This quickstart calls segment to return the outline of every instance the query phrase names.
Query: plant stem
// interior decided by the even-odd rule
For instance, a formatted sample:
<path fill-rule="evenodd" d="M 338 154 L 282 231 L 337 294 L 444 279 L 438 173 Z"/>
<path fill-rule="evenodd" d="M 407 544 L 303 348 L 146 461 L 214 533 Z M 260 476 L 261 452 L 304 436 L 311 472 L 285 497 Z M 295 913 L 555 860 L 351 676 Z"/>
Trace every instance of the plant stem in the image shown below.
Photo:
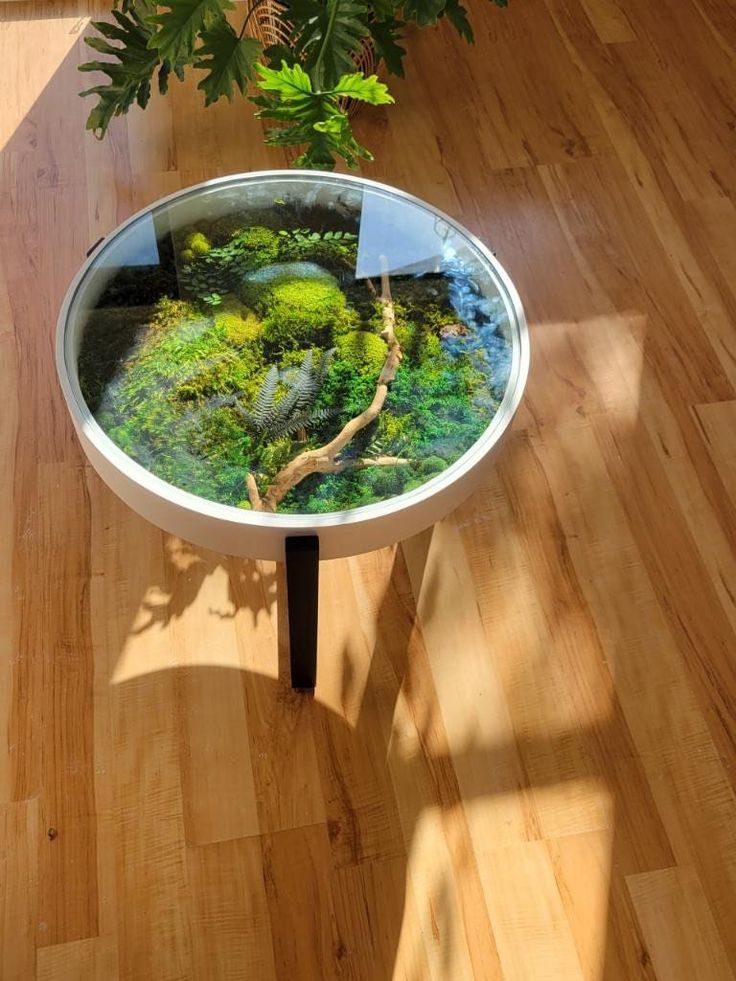
<path fill-rule="evenodd" d="M 320 76 L 320 71 L 324 55 L 331 38 L 333 32 L 338 10 L 338 6 L 339 0 L 332 0 L 329 19 L 322 41 L 319 52 L 312 71 L 313 81 L 319 90 L 322 90 L 324 78 Z M 332 80 L 333 84 L 337 80 Z"/>
<path fill-rule="evenodd" d="M 245 19 L 238 36 L 238 40 L 242 39 L 249 21 L 252 15 L 257 8 L 263 4 L 267 0 L 256 0 L 249 9 Z"/>

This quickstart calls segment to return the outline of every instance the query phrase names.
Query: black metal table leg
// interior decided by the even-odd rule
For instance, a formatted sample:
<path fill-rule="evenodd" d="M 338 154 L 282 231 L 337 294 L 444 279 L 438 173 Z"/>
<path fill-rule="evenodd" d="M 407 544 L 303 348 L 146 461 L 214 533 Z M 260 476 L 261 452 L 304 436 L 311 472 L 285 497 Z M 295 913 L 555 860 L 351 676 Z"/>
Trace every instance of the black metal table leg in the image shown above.
<path fill-rule="evenodd" d="M 316 682 L 319 565 L 319 540 L 317 536 L 292 536 L 285 539 L 290 661 L 292 689 L 313 690 Z"/>

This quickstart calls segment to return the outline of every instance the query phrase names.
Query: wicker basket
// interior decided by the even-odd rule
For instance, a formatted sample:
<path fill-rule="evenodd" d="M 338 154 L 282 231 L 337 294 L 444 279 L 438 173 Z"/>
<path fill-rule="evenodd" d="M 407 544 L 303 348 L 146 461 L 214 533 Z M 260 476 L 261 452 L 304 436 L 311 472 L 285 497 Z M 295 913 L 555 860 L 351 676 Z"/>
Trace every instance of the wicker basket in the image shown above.
<path fill-rule="evenodd" d="M 256 7 L 248 24 L 247 33 L 259 40 L 265 48 L 273 45 L 289 43 L 289 33 L 288 25 L 280 16 L 285 7 L 274 0 L 267 0 Z M 365 38 L 360 49 L 353 57 L 356 69 L 367 75 L 376 74 L 378 62 L 371 38 Z M 349 99 L 342 102 L 350 115 L 354 114 L 362 103 Z"/>

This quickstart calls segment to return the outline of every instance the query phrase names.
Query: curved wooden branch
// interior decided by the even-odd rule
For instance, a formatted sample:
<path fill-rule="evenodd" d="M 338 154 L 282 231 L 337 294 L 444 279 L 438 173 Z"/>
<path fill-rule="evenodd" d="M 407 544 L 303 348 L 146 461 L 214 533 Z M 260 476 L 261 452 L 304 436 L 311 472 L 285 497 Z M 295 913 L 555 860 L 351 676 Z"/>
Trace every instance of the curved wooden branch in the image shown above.
<path fill-rule="evenodd" d="M 378 457 L 361 458 L 357 458 L 345 460 L 335 461 L 332 468 L 327 472 L 334 473 L 340 473 L 350 469 L 364 469 L 376 466 L 393 466 L 408 465 L 412 463 L 412 460 L 408 458 L 385 456 L 376 456 Z"/>
<path fill-rule="evenodd" d="M 253 509 L 274 512 L 285 496 L 304 479 L 314 473 L 340 473 L 347 469 L 360 469 L 370 466 L 381 466 L 405 464 L 411 461 L 396 457 L 381 457 L 359 460 L 340 460 L 339 455 L 357 434 L 375 420 L 383 408 L 390 384 L 394 379 L 402 357 L 401 348 L 395 332 L 395 313 L 390 288 L 387 263 L 385 257 L 381 257 L 381 274 L 382 290 L 380 298 L 382 309 L 383 330 L 380 335 L 387 344 L 388 351 L 377 381 L 375 393 L 370 404 L 363 412 L 349 420 L 338 434 L 328 443 L 320 447 L 302 452 L 280 470 L 262 497 L 258 496 L 256 505 L 249 481 L 253 475 L 247 477 L 249 496 Z"/>
<path fill-rule="evenodd" d="M 246 476 L 246 486 L 250 503 L 253 510 L 262 510 L 262 501 L 255 478 L 252 473 L 248 472 Z"/>

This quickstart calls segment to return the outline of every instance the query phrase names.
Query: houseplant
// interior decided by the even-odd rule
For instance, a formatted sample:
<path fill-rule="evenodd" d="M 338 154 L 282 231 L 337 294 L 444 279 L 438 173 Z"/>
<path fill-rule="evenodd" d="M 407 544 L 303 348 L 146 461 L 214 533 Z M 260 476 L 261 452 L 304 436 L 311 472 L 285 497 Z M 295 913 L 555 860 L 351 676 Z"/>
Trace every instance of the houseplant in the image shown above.
<path fill-rule="evenodd" d="M 360 69 L 361 56 L 369 46 L 389 73 L 403 76 L 403 33 L 407 25 L 431 26 L 446 17 L 465 40 L 473 42 L 472 29 L 460 0 L 285 0 L 251 0 L 242 24 L 237 29 L 228 17 L 236 9 L 232 0 L 167 0 L 160 9 L 154 0 L 116 0 L 111 22 L 92 22 L 97 34 L 86 37 L 86 44 L 105 57 L 80 65 L 80 71 L 103 71 L 110 80 L 80 93 L 99 96 L 86 124 L 101 139 L 114 116 L 125 113 L 135 103 L 145 109 L 154 84 L 165 94 L 172 73 L 181 80 L 189 68 L 203 73 L 199 85 L 207 106 L 223 97 L 231 99 L 236 88 L 257 106 L 259 118 L 275 122 L 265 138 L 270 145 L 304 147 L 294 165 L 309 168 L 332 169 L 338 156 L 353 168 L 360 159 L 372 159 L 370 152 L 353 137 L 347 106 L 348 101 L 378 105 L 394 102 L 384 82 Z M 280 43 L 264 44 L 254 28 L 265 11 L 279 26 Z M 498 7 L 506 7 L 508 0 L 492 0 Z"/>

